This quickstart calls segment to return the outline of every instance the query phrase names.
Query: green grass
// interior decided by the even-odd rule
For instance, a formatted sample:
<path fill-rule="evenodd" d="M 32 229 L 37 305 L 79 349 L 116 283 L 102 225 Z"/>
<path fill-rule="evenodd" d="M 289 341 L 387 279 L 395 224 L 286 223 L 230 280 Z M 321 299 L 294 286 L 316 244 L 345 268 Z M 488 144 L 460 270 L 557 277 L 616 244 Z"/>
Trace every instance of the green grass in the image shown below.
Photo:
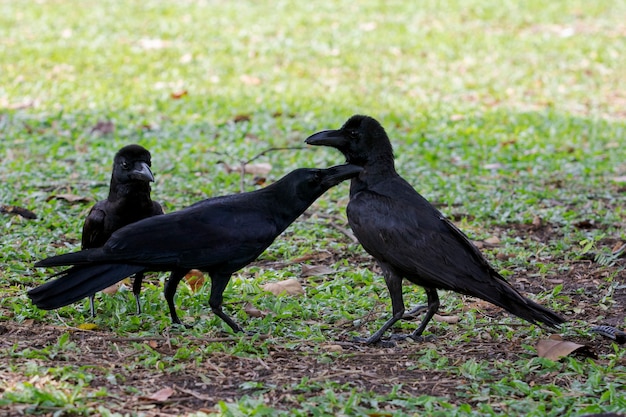
<path fill-rule="evenodd" d="M 264 155 L 254 162 L 271 162 L 270 182 L 299 166 L 328 166 L 343 162 L 336 150 L 304 147 L 303 140 L 316 131 L 340 126 L 351 114 L 364 113 L 379 119 L 392 138 L 399 172 L 475 240 L 498 236 L 501 245 L 483 250 L 498 270 L 532 288 L 544 287 L 535 297 L 574 320 L 564 331 L 567 337 L 586 338 L 585 324 L 609 319 L 624 328 L 623 299 L 612 296 L 624 287 L 623 260 L 609 258 L 612 243 L 625 240 L 624 182 L 613 181 L 625 173 L 626 5 L 618 1 L 541 1 L 299 2 L 141 1 L 0 1 L 0 203 L 28 208 L 39 216 L 35 221 L 0 213 L 0 325 L 70 329 L 89 321 L 86 302 L 45 313 L 31 305 L 24 292 L 48 277 L 51 271 L 32 268 L 35 260 L 78 248 L 82 222 L 91 203 L 106 196 L 113 153 L 126 144 L 139 143 L 153 152 L 154 196 L 171 212 L 208 196 L 239 192 L 240 176 L 225 172 L 223 162 L 233 166 L 271 147 L 303 147 Z M 200 382 L 206 362 L 226 356 L 271 362 L 273 351 L 297 352 L 292 361 L 351 367 L 354 352 L 328 353 L 322 346 L 376 330 L 390 313 L 388 294 L 370 258 L 330 223 L 344 224 L 348 185 L 343 184 L 328 192 L 251 266 L 235 274 L 225 294 L 226 310 L 249 330 L 269 337 L 201 343 L 228 330 L 207 309 L 208 286 L 195 295 L 183 284 L 176 298 L 182 318 L 195 327 L 184 331 L 172 330 L 162 294 L 163 275 L 154 275 L 141 292 L 146 312 L 137 318 L 129 292 L 98 298 L 99 315 L 94 321 L 105 338 L 138 338 L 118 347 L 126 360 L 115 370 L 101 364 L 72 363 L 87 341 L 74 332 L 3 343 L 0 351 L 8 376 L 0 385 L 0 406 L 44 413 L 115 415 L 109 401 L 151 394 L 132 382 L 131 375 L 192 375 Z M 536 358 L 532 346 L 546 332 L 503 315 L 494 320 L 477 309 L 463 310 L 468 300 L 452 293 L 442 294 L 442 311 L 462 316 L 459 324 L 433 323 L 427 330 L 439 338 L 431 346 L 409 345 L 409 369 L 450 382 L 440 394 L 414 388 L 410 375 L 387 390 L 345 378 L 272 383 L 263 378 L 232 382 L 238 395 L 217 398 L 211 410 L 185 409 L 185 414 L 264 415 L 363 415 L 379 409 L 394 415 L 572 415 L 626 409 L 620 393 L 626 385 L 624 351 L 595 339 L 601 356 L 596 360 L 569 357 L 558 363 Z M 304 298 L 274 297 L 259 290 L 262 283 L 297 277 L 307 289 Z M 337 269 L 336 274 L 301 279 L 300 257 Z M 173 348 L 159 351 L 138 339 L 165 336 Z M 423 291 L 407 284 L 404 297 L 409 306 L 423 301 Z M 253 320 L 242 311 L 246 301 L 272 314 Z M 538 218 L 552 230 L 544 240 L 527 228 Z M 49 196 L 66 193 L 90 197 L 93 201 L 72 203 Z M 100 121 L 113 121 L 115 131 L 104 135 L 92 129 Z M 588 273 L 593 291 L 567 279 Z M 490 358 L 492 346 L 510 353 Z M 245 178 L 245 190 L 257 189 L 250 176 Z M 416 324 L 408 322 L 396 326 L 408 333 Z M 596 259 L 587 270 L 579 259 Z M 470 343 L 475 353 L 460 354 Z"/>

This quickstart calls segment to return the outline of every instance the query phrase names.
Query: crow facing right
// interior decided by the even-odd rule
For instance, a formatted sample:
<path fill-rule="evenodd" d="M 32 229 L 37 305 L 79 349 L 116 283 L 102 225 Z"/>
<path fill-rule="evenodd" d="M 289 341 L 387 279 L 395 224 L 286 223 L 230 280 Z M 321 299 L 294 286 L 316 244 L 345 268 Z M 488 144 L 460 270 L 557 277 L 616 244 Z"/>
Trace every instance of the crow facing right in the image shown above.
<path fill-rule="evenodd" d="M 90 249 L 99 247 L 105 244 L 113 232 L 129 224 L 145 218 L 163 214 L 163 209 L 159 203 L 151 200 L 151 191 L 150 182 L 155 181 L 151 169 L 151 153 L 140 145 L 132 144 L 120 149 L 114 156 L 109 192 L 107 199 L 98 202 L 91 208 L 83 225 L 81 245 L 81 249 Z M 138 273 L 134 276 L 133 285 L 133 292 L 136 304 L 137 314 L 141 314 L 141 306 L 139 296 L 143 279 L 143 273 Z M 89 295 L 91 316 L 95 317 L 94 295 Z"/>
<path fill-rule="evenodd" d="M 213 312 L 237 332 L 243 329 L 222 311 L 223 294 L 232 274 L 254 260 L 295 220 L 319 197 L 330 188 L 358 174 L 363 168 L 347 164 L 325 169 L 296 169 L 271 185 L 256 191 L 206 199 L 181 210 L 135 222 L 116 231 L 102 247 L 51 257 L 35 263 L 36 267 L 73 266 L 59 273 L 59 277 L 29 291 L 28 295 L 37 307 L 48 310 L 68 305 L 111 285 L 132 274 L 148 271 L 172 271 L 165 287 L 165 295 L 173 323 L 181 324 L 175 309 L 174 298 L 178 283 L 190 269 L 200 269 L 211 276 L 211 291 L 209 304 Z"/>
<path fill-rule="evenodd" d="M 334 147 L 343 153 L 348 163 L 363 166 L 363 171 L 351 180 L 350 199 L 347 209 L 348 221 L 355 235 L 365 250 L 375 258 L 380 266 L 391 297 L 393 316 L 375 333 L 364 342 L 369 344 L 380 340 L 384 332 L 404 316 L 405 309 L 402 291 L 403 278 L 425 288 L 428 304 L 413 310 L 410 314 L 424 309 L 427 313 L 421 324 L 412 334 L 413 339 L 420 336 L 439 307 L 438 289 L 449 290 L 483 299 L 501 307 L 513 314 L 534 324 L 543 323 L 553 328 L 566 321 L 554 312 L 524 297 L 490 266 L 488 262 L 462 231 L 447 219 L 396 172 L 392 147 L 385 130 L 374 118 L 355 114 L 340 129 L 319 132 L 306 139 L 307 144 Z"/>

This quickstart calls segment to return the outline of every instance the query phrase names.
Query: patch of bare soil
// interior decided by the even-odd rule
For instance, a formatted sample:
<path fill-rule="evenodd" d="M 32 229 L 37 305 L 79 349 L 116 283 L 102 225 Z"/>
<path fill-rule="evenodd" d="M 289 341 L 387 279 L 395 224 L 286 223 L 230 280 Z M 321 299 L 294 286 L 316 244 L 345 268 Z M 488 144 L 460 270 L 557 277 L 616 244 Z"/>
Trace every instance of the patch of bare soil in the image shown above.
<path fill-rule="evenodd" d="M 121 413 L 142 413 L 146 416 L 171 416 L 200 411 L 214 411 L 217 401 L 237 400 L 241 395 L 260 393 L 255 388 L 255 382 L 262 386 L 266 405 L 282 409 L 299 408 L 304 400 L 322 394 L 310 388 L 315 381 L 332 381 L 360 391 L 371 391 L 384 394 L 398 388 L 401 395 L 410 396 L 429 395 L 445 397 L 451 402 L 462 401 L 458 386 L 468 382 L 436 370 L 424 370 L 418 365 L 420 344 L 410 341 L 398 343 L 395 347 L 365 346 L 351 343 L 339 328 L 329 345 L 321 347 L 303 340 L 294 348 L 284 348 L 285 340 L 270 341 L 268 354 L 248 357 L 217 353 L 201 363 L 190 361 L 177 371 L 164 372 L 137 365 L 137 343 L 167 356 L 173 356 L 178 348 L 167 335 L 152 338 L 118 337 L 108 332 L 86 331 L 43 325 L 31 321 L 21 324 L 6 322 L 0 326 L 0 351 L 38 350 L 57 343 L 58 338 L 68 331 L 75 346 L 52 358 L 24 359 L 18 355 L 4 359 L 5 365 L 0 368 L 0 377 L 5 381 L 29 381 L 35 386 L 50 383 L 49 377 L 25 376 L 12 370 L 27 369 L 27 361 L 50 367 L 88 366 L 95 377 L 86 388 L 95 392 L 105 386 L 108 396 L 95 401 Z M 563 283 L 562 296 L 570 297 L 568 320 L 589 327 L 596 325 L 611 325 L 622 329 L 626 307 L 625 259 L 619 256 L 611 266 L 603 266 L 589 259 L 575 261 L 563 260 L 558 278 L 542 278 L 529 266 L 528 274 L 518 274 L 510 281 L 525 294 L 551 290 L 558 283 Z M 437 338 L 426 343 L 434 347 L 452 363 L 461 365 L 470 360 L 483 361 L 516 360 L 527 353 L 522 346 L 525 340 L 495 341 L 488 337 L 447 345 L 445 340 L 453 335 L 438 334 L 433 322 Z M 513 225 L 510 230 L 545 242 L 561 238 L 557 229 L 547 225 Z M 611 342 L 596 334 L 573 341 L 590 345 L 598 355 L 597 362 L 614 352 Z M 505 316 L 501 309 L 479 300 L 466 298 L 467 308 L 478 307 L 481 314 L 497 317 Z M 225 337 L 212 339 L 191 339 L 190 343 L 199 349 L 209 343 L 238 343 L 236 338 Z M 571 382 L 551 374 L 545 374 L 546 381 L 533 381 L 566 385 Z M 13 407 L 0 407 L 0 414 L 17 415 L 21 409 Z M 612 247 L 618 242 L 608 240 L 600 243 Z M 341 351 L 343 355 L 328 355 L 328 351 Z M 494 370 L 493 380 L 504 377 Z M 322 255 L 334 260 L 336 254 Z M 354 263 L 363 263 L 364 259 L 358 258 Z"/>

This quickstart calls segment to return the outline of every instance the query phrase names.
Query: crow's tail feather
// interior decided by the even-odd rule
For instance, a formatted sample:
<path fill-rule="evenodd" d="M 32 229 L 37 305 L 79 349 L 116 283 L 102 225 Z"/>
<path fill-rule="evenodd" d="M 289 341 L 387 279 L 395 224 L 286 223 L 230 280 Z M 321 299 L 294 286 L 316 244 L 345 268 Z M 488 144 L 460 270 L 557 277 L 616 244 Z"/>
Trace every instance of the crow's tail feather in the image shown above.
<path fill-rule="evenodd" d="M 94 248 L 92 249 L 87 249 L 75 252 L 72 252 L 49 257 L 39 261 L 34 264 L 35 267 L 51 267 L 58 266 L 81 265 L 93 263 L 95 256 L 102 254 L 102 248 Z"/>
<path fill-rule="evenodd" d="M 513 303 L 500 305 L 511 313 L 534 324 L 543 324 L 552 328 L 558 328 L 559 325 L 565 323 L 565 319 L 553 311 L 524 297 L 524 303 L 515 302 Z"/>
<path fill-rule="evenodd" d="M 492 272 L 491 290 L 487 292 L 481 292 L 480 295 L 474 294 L 503 308 L 512 314 L 536 325 L 543 324 L 551 328 L 558 328 L 559 325 L 566 322 L 564 318 L 548 308 L 541 305 L 525 297 L 520 293 L 495 271 Z"/>
<path fill-rule="evenodd" d="M 74 266 L 62 272 L 58 278 L 28 291 L 28 295 L 34 304 L 38 307 L 45 310 L 50 310 L 62 307 L 71 304 L 108 287 L 135 273 L 145 270 L 142 266 L 122 264 L 96 264 L 98 265 Z"/>

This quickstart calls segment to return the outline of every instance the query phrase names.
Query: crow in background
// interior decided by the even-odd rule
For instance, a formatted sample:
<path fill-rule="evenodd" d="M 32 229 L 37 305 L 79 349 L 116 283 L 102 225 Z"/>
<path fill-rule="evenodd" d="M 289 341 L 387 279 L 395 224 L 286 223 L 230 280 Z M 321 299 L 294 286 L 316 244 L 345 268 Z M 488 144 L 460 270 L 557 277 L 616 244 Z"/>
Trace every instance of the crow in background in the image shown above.
<path fill-rule="evenodd" d="M 115 231 L 139 220 L 164 213 L 160 204 L 150 199 L 151 190 L 150 183 L 155 180 L 150 169 L 151 165 L 151 155 L 149 151 L 139 145 L 133 144 L 122 148 L 115 154 L 109 192 L 107 199 L 97 202 L 91 209 L 84 223 L 82 233 L 82 250 L 102 247 Z M 137 314 L 141 314 L 141 306 L 139 296 L 143 279 L 143 273 L 137 273 L 134 278 L 133 285 L 133 292 L 136 302 Z M 91 316 L 95 318 L 94 294 L 89 295 Z"/>
<path fill-rule="evenodd" d="M 48 310 L 65 306 L 117 282 L 132 274 L 148 271 L 172 271 L 164 290 L 173 323 L 182 324 L 175 311 L 174 298 L 178 283 L 190 269 L 200 269 L 211 276 L 211 292 L 209 302 L 212 311 L 236 332 L 242 331 L 241 327 L 222 311 L 223 294 L 232 274 L 254 260 L 295 220 L 319 197 L 330 188 L 358 174 L 363 169 L 353 165 L 343 165 L 324 169 L 297 169 L 265 188 L 250 192 L 206 199 L 181 210 L 139 221 L 117 230 L 103 247 L 51 257 L 36 263 L 37 267 L 63 266 L 74 265 L 60 273 L 60 277 L 29 291 L 28 295 L 37 307 Z"/>
<path fill-rule="evenodd" d="M 426 310 L 426 314 L 421 324 L 409 337 L 416 339 L 420 336 L 440 306 L 437 289 L 449 290 L 483 299 L 503 308 L 509 312 L 532 323 L 555 327 L 566 321 L 554 312 L 524 297 L 490 266 L 488 262 L 462 231 L 447 219 L 395 171 L 392 146 L 384 129 L 374 118 L 355 114 L 338 130 L 330 130 L 317 133 L 306 139 L 307 144 L 334 147 L 343 153 L 348 163 L 364 167 L 363 171 L 351 180 L 350 199 L 347 209 L 348 221 L 355 235 L 366 251 L 376 259 L 383 273 L 392 302 L 393 317 L 364 342 L 369 344 L 379 342 L 384 332 L 406 315 L 402 291 L 403 277 L 424 288 L 427 296 L 428 305 L 415 308 L 407 316 Z"/>

